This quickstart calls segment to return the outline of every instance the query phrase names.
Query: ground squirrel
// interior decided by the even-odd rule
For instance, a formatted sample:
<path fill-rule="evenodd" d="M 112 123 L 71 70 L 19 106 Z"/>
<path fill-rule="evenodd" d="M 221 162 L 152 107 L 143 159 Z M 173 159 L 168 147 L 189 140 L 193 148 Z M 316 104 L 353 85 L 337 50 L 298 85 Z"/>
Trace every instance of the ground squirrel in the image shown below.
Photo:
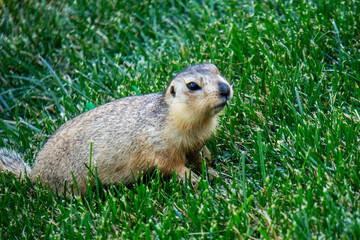
<path fill-rule="evenodd" d="M 64 192 L 64 183 L 67 182 L 67 190 L 69 194 L 75 178 L 79 191 L 74 194 L 84 195 L 86 191 L 89 173 L 89 166 L 90 153 L 92 157 L 92 166 L 96 166 L 98 176 L 104 185 L 122 183 L 129 184 L 139 177 L 140 172 L 147 172 L 157 167 L 163 175 L 169 175 L 176 171 L 178 178 L 184 179 L 190 175 L 190 171 L 185 165 L 186 160 L 200 172 L 202 167 L 200 151 L 215 129 L 217 124 L 217 115 L 224 107 L 233 94 L 232 88 L 220 73 L 216 66 L 209 64 L 201 64 L 188 67 L 173 78 L 165 92 L 161 94 L 157 93 L 122 98 L 97 107 L 66 122 L 54 133 L 37 154 L 35 163 L 32 169 L 24 163 L 20 155 L 13 151 L 5 149 L 0 149 L 0 171 L 11 171 L 18 177 L 26 171 L 27 176 L 34 182 L 39 177 L 40 181 L 49 185 L 51 189 L 60 192 Z M 191 173 L 193 183 L 197 181 L 196 175 Z"/>

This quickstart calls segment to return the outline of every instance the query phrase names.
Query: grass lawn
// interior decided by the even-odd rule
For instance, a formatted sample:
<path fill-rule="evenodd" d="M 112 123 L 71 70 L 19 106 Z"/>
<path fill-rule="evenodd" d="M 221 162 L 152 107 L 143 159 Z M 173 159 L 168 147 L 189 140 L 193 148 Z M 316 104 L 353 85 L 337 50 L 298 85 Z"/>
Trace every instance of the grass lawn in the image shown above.
<path fill-rule="evenodd" d="M 196 191 L 186 184 L 154 174 L 150 179 L 131 186 L 96 187 L 84 198 L 63 198 L 50 192 L 43 186 L 0 173 L 0 239 L 39 238 L 70 238 L 175 239 L 182 238 L 229 239 L 238 238 L 261 239 L 360 239 L 360 2 L 351 0 L 295 1 L 276 0 L 256 1 L 217 0 L 197 1 L 78 0 L 74 1 L 0 0 L 0 147 L 12 148 L 23 154 L 26 161 L 32 164 L 36 153 L 55 130 L 66 121 L 94 107 L 124 96 L 164 91 L 172 76 L 188 65 L 206 62 L 214 63 L 233 85 L 234 96 L 221 118 L 217 134 L 207 144 L 213 155 L 213 164 L 222 174 L 212 182 L 204 177 Z"/>

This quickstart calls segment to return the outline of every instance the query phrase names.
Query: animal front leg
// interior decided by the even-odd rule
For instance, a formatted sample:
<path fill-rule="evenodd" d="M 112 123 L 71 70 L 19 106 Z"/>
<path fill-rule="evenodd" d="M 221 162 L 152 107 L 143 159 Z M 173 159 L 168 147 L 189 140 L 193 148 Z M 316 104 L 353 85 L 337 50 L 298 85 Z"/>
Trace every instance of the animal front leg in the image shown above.
<path fill-rule="evenodd" d="M 170 158 L 164 158 L 159 161 L 159 159 L 155 164 L 163 175 L 168 176 L 170 176 L 174 171 L 177 175 L 177 179 L 179 179 L 185 181 L 191 181 L 192 185 L 196 187 L 199 180 L 199 177 L 193 172 L 185 166 L 185 157 L 183 158 L 172 158 L 168 157 Z"/>
<path fill-rule="evenodd" d="M 188 154 L 187 158 L 190 164 L 194 166 L 195 169 L 201 173 L 202 171 L 202 158 L 200 153 L 200 149 L 199 151 L 194 151 L 189 154 Z M 204 161 L 207 167 L 210 179 L 211 179 L 214 177 L 218 176 L 218 174 L 216 170 L 212 168 L 211 167 L 208 161 L 205 160 L 206 157 L 209 161 L 211 158 L 211 154 L 207 147 L 205 145 L 202 149 L 202 152 L 204 157 Z"/>
<path fill-rule="evenodd" d="M 184 166 L 177 166 L 174 170 L 176 173 L 178 178 L 184 181 L 191 181 L 192 186 L 195 188 L 197 185 L 199 181 L 199 179 L 198 175 L 193 172 L 189 169 L 183 165 Z"/>

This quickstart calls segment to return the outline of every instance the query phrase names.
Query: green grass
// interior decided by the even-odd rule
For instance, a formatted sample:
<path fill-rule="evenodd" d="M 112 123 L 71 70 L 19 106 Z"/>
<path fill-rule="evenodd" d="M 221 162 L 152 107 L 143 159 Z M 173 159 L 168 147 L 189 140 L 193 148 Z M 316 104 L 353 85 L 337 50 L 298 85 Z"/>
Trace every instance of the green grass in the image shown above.
<path fill-rule="evenodd" d="M 24 154 L 26 161 L 32 164 L 36 153 L 52 133 L 65 121 L 93 107 L 124 96 L 163 91 L 173 75 L 188 65 L 210 61 L 215 64 L 233 85 L 234 97 L 221 118 L 218 132 L 207 144 L 213 154 L 214 166 L 224 174 L 212 182 L 205 179 L 200 182 L 197 192 L 185 184 L 171 179 L 164 180 L 157 174 L 148 180 L 129 187 L 97 187 L 84 198 L 65 199 L 50 192 L 43 186 L 0 174 L 0 239 L 29 238 L 86 238 L 163 239 L 194 238 L 217 239 L 223 238 L 290 239 L 360 239 L 360 21 L 360 1 L 307 1 L 238 1 L 234 0 L 216 1 L 111 1 L 49 1 L 33 0 L 23 1 L 7 0 L 0 3 L 0 146 L 11 147 Z"/>

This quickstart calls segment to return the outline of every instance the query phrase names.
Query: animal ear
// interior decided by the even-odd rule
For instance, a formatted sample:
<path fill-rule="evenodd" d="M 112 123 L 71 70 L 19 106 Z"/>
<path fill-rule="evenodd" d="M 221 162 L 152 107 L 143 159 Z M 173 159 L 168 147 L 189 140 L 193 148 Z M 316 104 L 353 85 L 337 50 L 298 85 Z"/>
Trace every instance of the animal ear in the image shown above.
<path fill-rule="evenodd" d="M 172 85 L 170 88 L 170 93 L 174 98 L 176 96 L 175 87 Z"/>

